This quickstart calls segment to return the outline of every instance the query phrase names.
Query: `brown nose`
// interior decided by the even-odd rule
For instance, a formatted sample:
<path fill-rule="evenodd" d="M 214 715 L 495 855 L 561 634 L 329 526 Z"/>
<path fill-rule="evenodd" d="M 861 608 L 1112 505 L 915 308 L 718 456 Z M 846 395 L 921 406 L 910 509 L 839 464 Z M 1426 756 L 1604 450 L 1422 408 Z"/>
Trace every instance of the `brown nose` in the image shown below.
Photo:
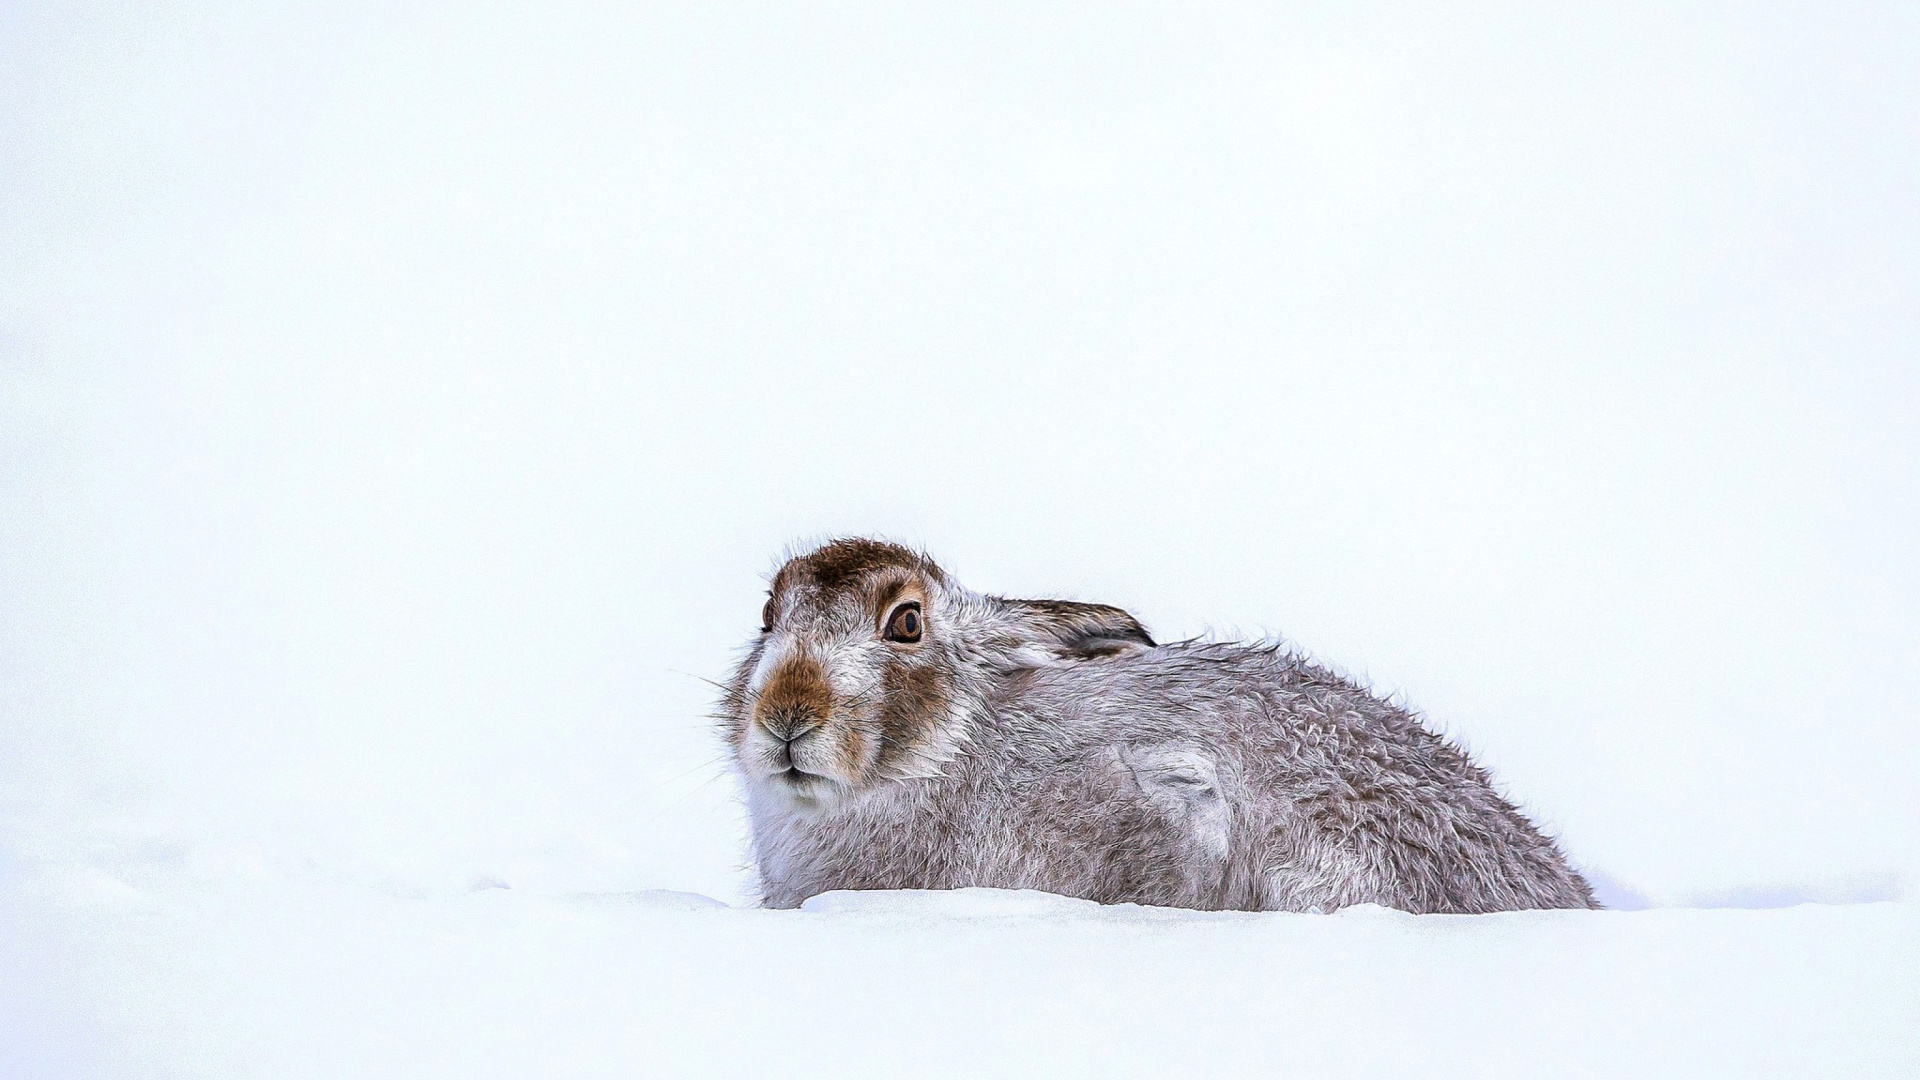
<path fill-rule="evenodd" d="M 792 741 L 825 721 L 831 710 L 832 696 L 824 672 L 813 658 L 802 654 L 784 661 L 761 690 L 755 710 L 755 720 L 772 735 L 784 741 Z"/>

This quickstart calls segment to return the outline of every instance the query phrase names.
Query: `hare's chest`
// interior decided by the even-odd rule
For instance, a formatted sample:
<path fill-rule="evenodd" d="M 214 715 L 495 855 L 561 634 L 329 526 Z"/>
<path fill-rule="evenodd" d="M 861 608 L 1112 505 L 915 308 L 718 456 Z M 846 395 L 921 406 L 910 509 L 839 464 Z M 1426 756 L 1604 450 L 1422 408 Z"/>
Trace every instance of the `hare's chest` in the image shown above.
<path fill-rule="evenodd" d="M 756 825 L 756 846 L 763 884 L 770 900 L 776 894 L 793 897 L 792 904 L 821 892 L 844 889 L 931 889 L 960 887 L 955 868 L 978 843 L 953 826 L 951 800 L 928 805 L 909 790 L 879 793 L 890 797 L 867 797 L 821 812 L 786 815 Z"/>

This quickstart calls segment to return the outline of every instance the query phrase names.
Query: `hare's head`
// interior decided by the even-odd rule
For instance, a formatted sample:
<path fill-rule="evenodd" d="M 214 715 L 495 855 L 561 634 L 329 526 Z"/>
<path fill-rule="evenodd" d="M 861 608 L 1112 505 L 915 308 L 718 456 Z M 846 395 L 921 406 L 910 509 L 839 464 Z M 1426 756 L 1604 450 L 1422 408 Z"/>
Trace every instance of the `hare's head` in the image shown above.
<path fill-rule="evenodd" d="M 745 780 L 800 803 L 822 803 L 875 783 L 936 774 L 967 742 L 969 717 L 1011 671 L 1050 664 L 1103 659 L 1154 645 L 1139 623 L 1119 608 L 1069 602 L 1007 600 L 969 592 L 925 556 L 896 545 L 850 538 L 789 560 L 773 577 L 759 632 L 728 686 L 721 715 Z"/>

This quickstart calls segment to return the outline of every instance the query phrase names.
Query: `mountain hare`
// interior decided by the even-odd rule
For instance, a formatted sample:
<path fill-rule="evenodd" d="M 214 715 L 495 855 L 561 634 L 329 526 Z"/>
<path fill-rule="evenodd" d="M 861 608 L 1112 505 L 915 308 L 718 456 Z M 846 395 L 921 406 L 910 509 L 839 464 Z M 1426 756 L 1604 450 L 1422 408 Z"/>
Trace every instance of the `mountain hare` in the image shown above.
<path fill-rule="evenodd" d="M 1414 716 L 1277 647 L 1219 643 L 1158 644 L 1122 609 L 1058 601 L 1011 600 L 969 592 L 928 559 L 898 546 L 859 539 L 837 541 L 786 563 L 774 577 L 760 635 L 732 675 L 721 711 L 744 787 L 765 905 L 784 908 L 831 889 L 1034 888 L 1088 899 L 1207 909 L 1323 911 L 1369 902 L 1421 913 L 1598 907 L 1586 882 L 1459 749 L 1422 727 Z"/>

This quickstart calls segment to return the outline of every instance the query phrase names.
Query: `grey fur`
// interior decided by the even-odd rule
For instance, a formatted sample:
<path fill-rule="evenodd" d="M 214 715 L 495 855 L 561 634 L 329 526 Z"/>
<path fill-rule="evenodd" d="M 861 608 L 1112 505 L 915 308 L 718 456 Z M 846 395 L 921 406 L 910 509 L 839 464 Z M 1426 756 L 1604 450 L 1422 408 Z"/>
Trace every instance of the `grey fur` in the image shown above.
<path fill-rule="evenodd" d="M 772 628 L 748 649 L 721 709 L 745 788 L 765 905 L 786 908 L 827 889 L 1026 887 L 1090 899 L 1206 909 L 1327 911 L 1368 901 L 1419 913 L 1598 907 L 1586 882 L 1460 750 L 1423 727 L 1415 716 L 1276 646 L 1188 642 L 1158 645 L 1121 609 L 1047 601 L 1008 601 L 967 591 L 922 555 L 868 541 L 840 541 L 789 562 L 774 579 Z M 919 642 L 885 641 L 889 613 L 918 602 L 923 630 Z"/>

